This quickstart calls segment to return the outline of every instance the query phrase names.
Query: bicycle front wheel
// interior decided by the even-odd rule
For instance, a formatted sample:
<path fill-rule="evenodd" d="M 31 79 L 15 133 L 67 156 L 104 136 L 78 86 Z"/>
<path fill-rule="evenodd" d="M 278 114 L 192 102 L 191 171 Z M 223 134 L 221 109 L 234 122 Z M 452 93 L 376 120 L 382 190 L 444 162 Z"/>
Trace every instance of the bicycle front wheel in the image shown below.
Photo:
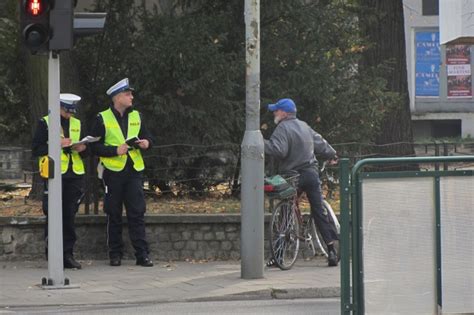
<path fill-rule="evenodd" d="M 297 215 L 293 208 L 293 200 L 283 200 L 277 204 L 273 212 L 270 229 L 270 244 L 271 252 L 277 266 L 283 270 L 289 270 L 295 262 L 299 251 L 299 223 Z"/>

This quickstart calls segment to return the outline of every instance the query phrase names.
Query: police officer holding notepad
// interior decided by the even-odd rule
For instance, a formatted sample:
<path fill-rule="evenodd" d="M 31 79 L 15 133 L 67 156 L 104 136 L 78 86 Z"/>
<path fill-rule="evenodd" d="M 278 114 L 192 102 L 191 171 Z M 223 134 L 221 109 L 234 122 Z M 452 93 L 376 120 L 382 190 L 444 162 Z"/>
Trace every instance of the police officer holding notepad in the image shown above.
<path fill-rule="evenodd" d="M 64 268 L 72 268 L 81 269 L 81 264 L 74 259 L 73 254 L 73 250 L 77 239 L 75 229 L 75 217 L 79 207 L 83 194 L 83 178 L 85 173 L 85 169 L 83 159 L 88 155 L 87 144 L 73 144 L 84 138 L 85 134 L 80 121 L 74 117 L 81 97 L 77 95 L 63 92 L 60 96 L 61 149 L 62 196 L 62 218 L 63 250 Z M 32 141 L 32 155 L 39 158 L 41 171 L 42 164 L 47 164 L 48 154 L 48 136 L 49 116 L 44 116 L 39 122 Z M 45 186 L 43 198 L 43 212 L 48 216 L 48 183 L 46 179 L 44 185 Z M 45 230 L 46 247 L 48 228 L 46 223 Z M 47 173 L 42 175 L 47 177 Z"/>
<path fill-rule="evenodd" d="M 91 135 L 95 137 L 101 137 L 99 141 L 91 145 L 93 151 L 100 159 L 99 163 L 104 170 L 102 176 L 105 190 L 104 205 L 104 210 L 107 216 L 107 242 L 111 266 L 120 266 L 123 253 L 122 226 L 122 209 L 125 204 L 130 239 L 135 250 L 136 264 L 146 267 L 152 267 L 153 263 L 149 256 L 149 250 L 145 235 L 145 229 L 144 216 L 146 209 L 143 187 L 143 171 L 145 167 L 142 152 L 149 149 L 152 144 L 151 137 L 144 125 L 141 115 L 132 105 L 134 89 L 130 87 L 128 78 L 124 78 L 108 89 L 106 93 L 111 99 L 111 105 L 107 110 L 100 112 L 96 119 Z"/>

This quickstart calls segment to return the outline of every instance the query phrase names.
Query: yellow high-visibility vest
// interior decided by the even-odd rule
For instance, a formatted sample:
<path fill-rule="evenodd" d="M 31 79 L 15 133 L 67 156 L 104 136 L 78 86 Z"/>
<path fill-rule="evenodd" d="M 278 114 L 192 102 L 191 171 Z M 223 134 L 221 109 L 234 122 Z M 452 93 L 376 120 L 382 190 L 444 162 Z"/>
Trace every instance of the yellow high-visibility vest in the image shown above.
<path fill-rule="evenodd" d="M 65 153 L 64 150 L 61 150 L 61 172 L 62 174 L 66 173 L 68 168 L 70 159 L 72 160 L 72 169 L 75 174 L 80 175 L 85 174 L 85 170 L 83 161 L 80 155 L 77 151 L 71 150 L 71 153 Z M 72 143 L 80 141 L 81 128 L 81 124 L 79 120 L 73 117 L 69 118 L 69 138 L 71 139 Z M 44 116 L 43 119 L 49 127 L 49 116 Z M 40 160 L 40 169 L 41 167 L 41 162 L 43 156 Z"/>
<path fill-rule="evenodd" d="M 140 149 L 134 148 L 129 150 L 127 155 L 121 155 L 110 157 L 99 157 L 104 167 L 112 171 L 118 172 L 123 170 L 126 164 L 128 154 L 132 160 L 136 171 L 142 171 L 145 167 L 143 158 Z M 105 130 L 105 135 L 104 144 L 107 146 L 119 146 L 125 143 L 126 140 L 115 116 L 110 108 L 100 113 L 103 119 Z M 138 137 L 139 131 L 140 133 L 141 121 L 140 116 L 138 111 L 133 111 L 128 114 L 128 124 L 127 139 L 134 137 Z"/>

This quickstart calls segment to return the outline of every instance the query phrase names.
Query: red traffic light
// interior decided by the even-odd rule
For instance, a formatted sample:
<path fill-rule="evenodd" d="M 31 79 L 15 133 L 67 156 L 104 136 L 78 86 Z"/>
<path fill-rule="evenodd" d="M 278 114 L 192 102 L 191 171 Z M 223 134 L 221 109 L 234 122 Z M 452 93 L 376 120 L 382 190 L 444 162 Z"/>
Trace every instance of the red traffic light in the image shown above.
<path fill-rule="evenodd" d="M 44 13 L 48 11 L 49 7 L 49 1 L 47 0 L 25 0 L 24 3 L 24 7 L 26 14 L 32 17 L 39 17 L 43 15 Z"/>
<path fill-rule="evenodd" d="M 24 44 L 33 53 L 46 53 L 48 50 L 48 43 L 50 36 L 49 18 L 52 0 L 21 0 L 20 21 L 20 28 Z"/>
<path fill-rule="evenodd" d="M 27 0 L 27 11 L 30 15 L 34 16 L 38 16 L 41 15 L 43 9 L 43 5 L 41 0 Z"/>

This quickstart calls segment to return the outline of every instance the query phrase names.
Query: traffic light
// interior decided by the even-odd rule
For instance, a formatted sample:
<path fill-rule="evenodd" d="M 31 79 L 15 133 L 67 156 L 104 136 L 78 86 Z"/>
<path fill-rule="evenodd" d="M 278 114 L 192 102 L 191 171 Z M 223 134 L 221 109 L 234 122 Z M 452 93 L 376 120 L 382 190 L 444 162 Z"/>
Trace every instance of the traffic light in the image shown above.
<path fill-rule="evenodd" d="M 42 53 L 48 53 L 48 42 L 50 37 L 49 30 L 49 17 L 51 6 L 49 0 L 20 0 L 20 6 L 21 33 L 23 41 L 26 46 L 33 54 Z"/>
<path fill-rule="evenodd" d="M 106 17 L 106 13 L 100 12 L 74 12 L 76 0 L 20 0 L 20 14 L 22 38 L 25 45 L 33 54 L 46 54 L 50 51 L 72 50 L 76 38 L 97 34 L 102 32 L 104 27 Z"/>

